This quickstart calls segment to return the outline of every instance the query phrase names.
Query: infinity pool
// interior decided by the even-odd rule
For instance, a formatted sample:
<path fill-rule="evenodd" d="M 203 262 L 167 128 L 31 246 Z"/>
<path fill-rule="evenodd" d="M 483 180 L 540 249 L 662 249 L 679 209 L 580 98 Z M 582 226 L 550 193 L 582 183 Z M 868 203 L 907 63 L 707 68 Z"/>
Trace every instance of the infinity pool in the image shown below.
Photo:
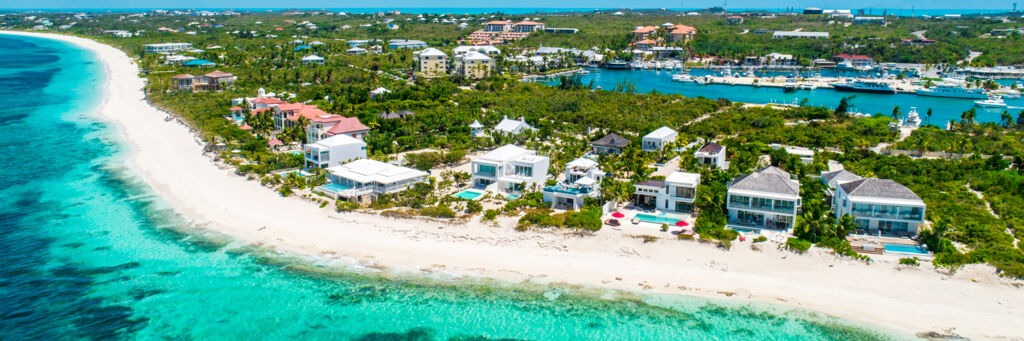
<path fill-rule="evenodd" d="M 928 255 L 929 253 L 926 248 L 922 246 L 918 246 L 898 244 L 893 244 L 883 243 L 884 246 L 887 253 L 889 252 L 898 253 L 911 254 Z"/>
<path fill-rule="evenodd" d="M 637 214 L 633 217 L 641 221 L 657 223 L 663 223 L 673 225 L 681 220 L 679 219 L 672 218 L 665 216 L 658 216 L 647 214 Z"/>
<path fill-rule="evenodd" d="M 478 191 L 470 190 L 464 190 L 459 192 L 451 195 L 455 197 L 469 200 L 473 200 L 482 196 L 484 193 Z"/>

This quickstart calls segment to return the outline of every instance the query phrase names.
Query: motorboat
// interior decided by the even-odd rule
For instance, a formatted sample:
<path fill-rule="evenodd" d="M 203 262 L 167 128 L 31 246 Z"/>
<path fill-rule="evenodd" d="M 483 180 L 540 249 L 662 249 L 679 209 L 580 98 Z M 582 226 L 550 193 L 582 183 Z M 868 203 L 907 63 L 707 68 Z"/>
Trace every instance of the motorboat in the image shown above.
<path fill-rule="evenodd" d="M 678 74 L 672 75 L 672 79 L 673 81 L 682 82 L 695 82 L 695 80 L 691 75 L 683 73 Z"/>
<path fill-rule="evenodd" d="M 922 122 L 916 109 L 916 107 L 911 107 L 910 111 L 907 114 L 907 118 L 903 122 L 903 126 L 906 127 L 915 128 L 920 126 Z"/>
<path fill-rule="evenodd" d="M 829 83 L 836 91 L 855 92 L 869 93 L 890 94 L 894 94 L 895 90 L 890 87 L 888 83 L 882 82 L 857 80 L 857 81 L 842 83 Z"/>
<path fill-rule="evenodd" d="M 988 108 L 1004 108 L 1008 106 L 1001 97 L 997 96 L 993 96 L 985 100 L 979 100 L 974 102 L 977 107 Z"/>

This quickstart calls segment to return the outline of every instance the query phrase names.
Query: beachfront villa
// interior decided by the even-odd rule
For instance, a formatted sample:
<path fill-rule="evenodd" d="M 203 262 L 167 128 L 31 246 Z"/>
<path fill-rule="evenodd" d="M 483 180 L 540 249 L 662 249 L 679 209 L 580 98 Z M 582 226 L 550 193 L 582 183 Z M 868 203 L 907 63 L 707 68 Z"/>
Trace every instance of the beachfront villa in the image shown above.
<path fill-rule="evenodd" d="M 303 146 L 305 158 L 305 168 L 327 168 L 341 165 L 354 160 L 363 159 L 367 158 L 367 144 L 363 141 L 347 135 L 335 135 Z"/>
<path fill-rule="evenodd" d="M 579 158 L 567 163 L 565 171 L 565 178 L 561 183 L 551 186 L 546 186 L 543 190 L 543 201 L 552 203 L 553 208 L 576 209 L 580 209 L 584 206 L 586 197 L 597 198 L 600 194 L 599 190 L 601 180 L 605 177 L 605 172 L 600 169 L 597 162 L 586 158 Z"/>
<path fill-rule="evenodd" d="M 166 54 L 177 52 L 191 50 L 193 47 L 191 43 L 160 43 L 156 44 L 144 44 L 145 54 L 155 54 L 153 53 Z"/>
<path fill-rule="evenodd" d="M 699 165 L 714 167 L 721 169 L 727 168 L 726 157 L 726 147 L 713 142 L 704 145 L 693 154 Z"/>
<path fill-rule="evenodd" d="M 631 141 L 614 133 L 609 133 L 609 134 L 597 140 L 591 142 L 592 152 L 599 155 L 616 154 L 622 153 L 623 148 L 627 146 Z"/>
<path fill-rule="evenodd" d="M 448 73 L 448 56 L 443 52 L 435 48 L 428 48 L 423 50 L 414 52 L 413 56 L 416 63 L 416 70 L 423 73 L 429 74 L 442 75 Z"/>
<path fill-rule="evenodd" d="M 666 145 L 674 142 L 678 136 L 678 133 L 672 129 L 664 126 L 657 129 L 646 135 L 642 139 L 642 145 L 641 149 L 648 152 L 659 151 Z"/>
<path fill-rule="evenodd" d="M 693 211 L 697 188 L 701 178 L 701 174 L 675 171 L 663 180 L 647 180 L 634 185 L 635 189 L 633 197 L 633 204 L 637 207 L 649 210 L 659 209 L 658 210 L 682 213 L 689 213 Z"/>
<path fill-rule="evenodd" d="M 313 143 L 324 138 L 337 135 L 346 135 L 361 140 L 371 129 L 362 124 L 357 117 L 347 117 L 328 113 L 318 108 L 314 105 L 309 105 L 302 103 L 283 103 L 272 108 L 274 126 L 275 130 L 282 130 L 296 125 L 303 117 L 308 123 L 305 128 L 306 134 L 306 143 Z"/>
<path fill-rule="evenodd" d="M 371 201 L 381 194 L 388 194 L 400 192 L 415 184 L 427 181 L 428 173 L 415 169 L 398 166 L 370 159 L 360 159 L 341 165 L 327 168 L 328 172 L 327 176 L 329 184 L 318 187 L 314 190 L 336 198 L 356 202 Z"/>
<path fill-rule="evenodd" d="M 789 173 L 776 167 L 770 166 L 758 170 L 752 173 L 733 179 L 729 186 L 727 193 L 728 223 L 732 225 L 760 228 L 789 230 L 794 227 L 795 218 L 802 203 L 799 190 L 799 182 L 793 179 Z"/>
<path fill-rule="evenodd" d="M 548 157 L 536 155 L 536 151 L 525 149 L 511 144 L 500 147 L 472 160 L 471 165 L 471 183 L 473 187 L 493 191 L 516 194 L 527 188 L 542 185 L 546 178 L 550 161 Z"/>
<path fill-rule="evenodd" d="M 472 79 L 480 79 L 489 76 L 495 67 L 495 60 L 488 56 L 480 52 L 474 51 L 470 51 L 465 53 L 455 55 L 454 60 L 454 72 L 461 74 Z"/>
<path fill-rule="evenodd" d="M 820 181 L 826 186 L 825 191 L 826 198 L 825 199 L 831 206 L 833 212 L 838 211 L 838 207 L 835 206 L 835 191 L 838 186 L 843 183 L 860 180 L 864 178 L 860 176 L 844 169 L 830 172 L 823 171 L 820 176 Z"/>
<path fill-rule="evenodd" d="M 236 77 L 232 74 L 216 70 L 203 75 L 195 76 L 187 74 L 179 74 L 171 77 L 171 85 L 174 90 L 205 91 L 220 91 L 234 84 Z"/>
<path fill-rule="evenodd" d="M 924 222 L 926 205 L 915 193 L 908 188 L 890 179 L 867 178 L 839 184 L 836 188 L 836 195 L 833 199 L 837 221 L 844 215 L 851 215 L 858 226 L 869 233 L 879 233 L 902 236 L 909 236 L 918 234 L 920 224 Z"/>
<path fill-rule="evenodd" d="M 526 122 L 524 117 L 520 117 L 518 120 L 514 120 L 510 119 L 505 115 L 502 120 L 495 126 L 494 131 L 498 133 L 509 135 L 516 135 L 521 133 L 525 131 L 531 131 L 536 129 Z"/>

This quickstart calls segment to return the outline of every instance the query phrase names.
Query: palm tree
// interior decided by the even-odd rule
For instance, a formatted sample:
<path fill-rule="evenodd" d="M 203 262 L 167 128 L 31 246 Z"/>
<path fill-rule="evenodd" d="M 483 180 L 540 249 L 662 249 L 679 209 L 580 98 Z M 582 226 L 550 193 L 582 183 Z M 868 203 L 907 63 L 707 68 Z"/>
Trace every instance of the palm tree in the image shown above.
<path fill-rule="evenodd" d="M 1013 118 L 1009 113 L 1008 111 L 1004 110 L 1001 115 L 1000 125 L 1004 127 L 1005 128 L 1009 128 L 1014 122 L 1013 123 Z"/>
<path fill-rule="evenodd" d="M 928 108 L 927 113 L 926 111 L 927 124 L 930 124 L 930 120 L 932 116 L 933 112 L 933 110 L 932 108 Z"/>
<path fill-rule="evenodd" d="M 894 120 L 899 121 L 901 115 L 900 108 L 899 106 L 895 106 L 892 111 L 892 112 L 891 116 Z"/>
<path fill-rule="evenodd" d="M 974 123 L 975 122 L 976 114 L 976 109 L 972 108 L 972 109 L 966 111 L 961 114 L 961 122 L 969 125 Z"/>

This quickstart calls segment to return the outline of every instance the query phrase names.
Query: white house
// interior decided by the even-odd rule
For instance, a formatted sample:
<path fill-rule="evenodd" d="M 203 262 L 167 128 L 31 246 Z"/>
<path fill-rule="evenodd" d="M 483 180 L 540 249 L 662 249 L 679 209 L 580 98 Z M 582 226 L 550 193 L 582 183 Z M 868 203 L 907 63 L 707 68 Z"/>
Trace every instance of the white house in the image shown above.
<path fill-rule="evenodd" d="M 924 222 L 926 205 L 915 193 L 906 187 L 890 179 L 867 178 L 859 180 L 842 183 L 836 187 L 836 195 L 833 199 L 837 221 L 844 215 L 851 215 L 859 227 L 870 232 L 879 232 L 898 235 L 914 235 L 918 233 L 920 223 Z"/>
<path fill-rule="evenodd" d="M 474 51 L 470 51 L 463 54 L 456 55 L 454 59 L 454 71 L 470 78 L 477 79 L 483 78 L 489 75 L 495 67 L 495 60 L 483 53 Z"/>
<path fill-rule="evenodd" d="M 642 138 L 642 145 L 641 149 L 644 151 L 657 151 L 662 149 L 667 144 L 674 142 L 679 134 L 676 131 L 670 128 L 664 126 L 646 135 Z"/>
<path fill-rule="evenodd" d="M 676 171 L 672 173 L 664 180 L 648 180 L 635 184 L 634 205 L 646 209 L 655 209 L 683 213 L 692 213 L 696 194 L 701 178 L 700 174 Z"/>
<path fill-rule="evenodd" d="M 376 98 L 385 94 L 387 94 L 393 92 L 383 87 L 379 87 L 375 89 L 370 91 L 369 94 L 370 98 Z"/>
<path fill-rule="evenodd" d="M 304 146 L 305 164 L 306 168 L 327 168 L 341 165 L 354 160 L 363 159 L 367 158 L 367 144 L 363 141 L 347 135 L 335 135 Z"/>
<path fill-rule="evenodd" d="M 387 194 L 399 192 L 414 184 L 427 181 L 428 173 L 415 169 L 397 166 L 371 159 L 361 159 L 337 166 L 329 167 L 327 177 L 330 183 L 316 188 L 317 191 L 330 195 L 337 199 L 345 199 L 351 201 L 357 201 L 372 200 L 381 194 Z"/>
<path fill-rule="evenodd" d="M 543 185 L 547 174 L 550 161 L 548 157 L 536 155 L 535 151 L 529 150 L 513 145 L 505 145 L 472 160 L 471 165 L 471 182 L 474 187 L 516 194 L 529 187 Z"/>
<path fill-rule="evenodd" d="M 158 53 L 165 54 L 174 52 L 185 51 L 189 50 L 193 47 L 191 43 L 160 43 L 158 44 L 145 44 L 144 46 L 146 54 Z"/>
<path fill-rule="evenodd" d="M 518 134 L 524 131 L 530 130 L 534 130 L 535 128 L 528 124 L 522 116 L 517 120 L 512 120 L 506 116 L 495 126 L 494 131 L 497 132 L 512 135 Z"/>
<path fill-rule="evenodd" d="M 301 60 L 303 64 L 324 64 L 324 58 L 320 57 L 316 55 L 312 55 L 304 57 Z"/>
<path fill-rule="evenodd" d="M 449 60 L 447 54 L 435 48 L 427 48 L 423 50 L 414 52 L 413 56 L 416 63 L 416 70 L 424 73 L 433 74 L 448 74 L 448 62 Z"/>
<path fill-rule="evenodd" d="M 761 228 L 789 230 L 794 227 L 795 218 L 802 203 L 799 190 L 799 182 L 792 179 L 790 174 L 776 167 L 769 166 L 732 180 L 727 192 L 728 221 L 730 225 L 737 225 Z"/>
<path fill-rule="evenodd" d="M 586 197 L 595 198 L 599 196 L 600 183 L 606 173 L 600 169 L 597 162 L 586 158 L 579 158 L 567 163 L 565 171 L 565 179 L 560 183 L 553 186 L 546 186 L 543 190 L 543 200 L 546 202 L 551 202 L 553 207 L 557 208 L 576 209 L 582 208 Z"/>
<path fill-rule="evenodd" d="M 826 195 L 826 201 L 831 204 L 831 209 L 834 211 L 838 211 L 838 207 L 835 206 L 835 190 L 837 186 L 843 183 L 860 180 L 864 178 L 863 177 L 843 169 L 831 172 L 822 172 L 820 179 L 821 182 L 826 185 L 825 193 Z"/>
<path fill-rule="evenodd" d="M 727 168 L 726 157 L 726 147 L 713 142 L 710 142 L 699 149 L 693 154 L 698 164 L 708 166 L 716 167 L 722 169 Z"/>

